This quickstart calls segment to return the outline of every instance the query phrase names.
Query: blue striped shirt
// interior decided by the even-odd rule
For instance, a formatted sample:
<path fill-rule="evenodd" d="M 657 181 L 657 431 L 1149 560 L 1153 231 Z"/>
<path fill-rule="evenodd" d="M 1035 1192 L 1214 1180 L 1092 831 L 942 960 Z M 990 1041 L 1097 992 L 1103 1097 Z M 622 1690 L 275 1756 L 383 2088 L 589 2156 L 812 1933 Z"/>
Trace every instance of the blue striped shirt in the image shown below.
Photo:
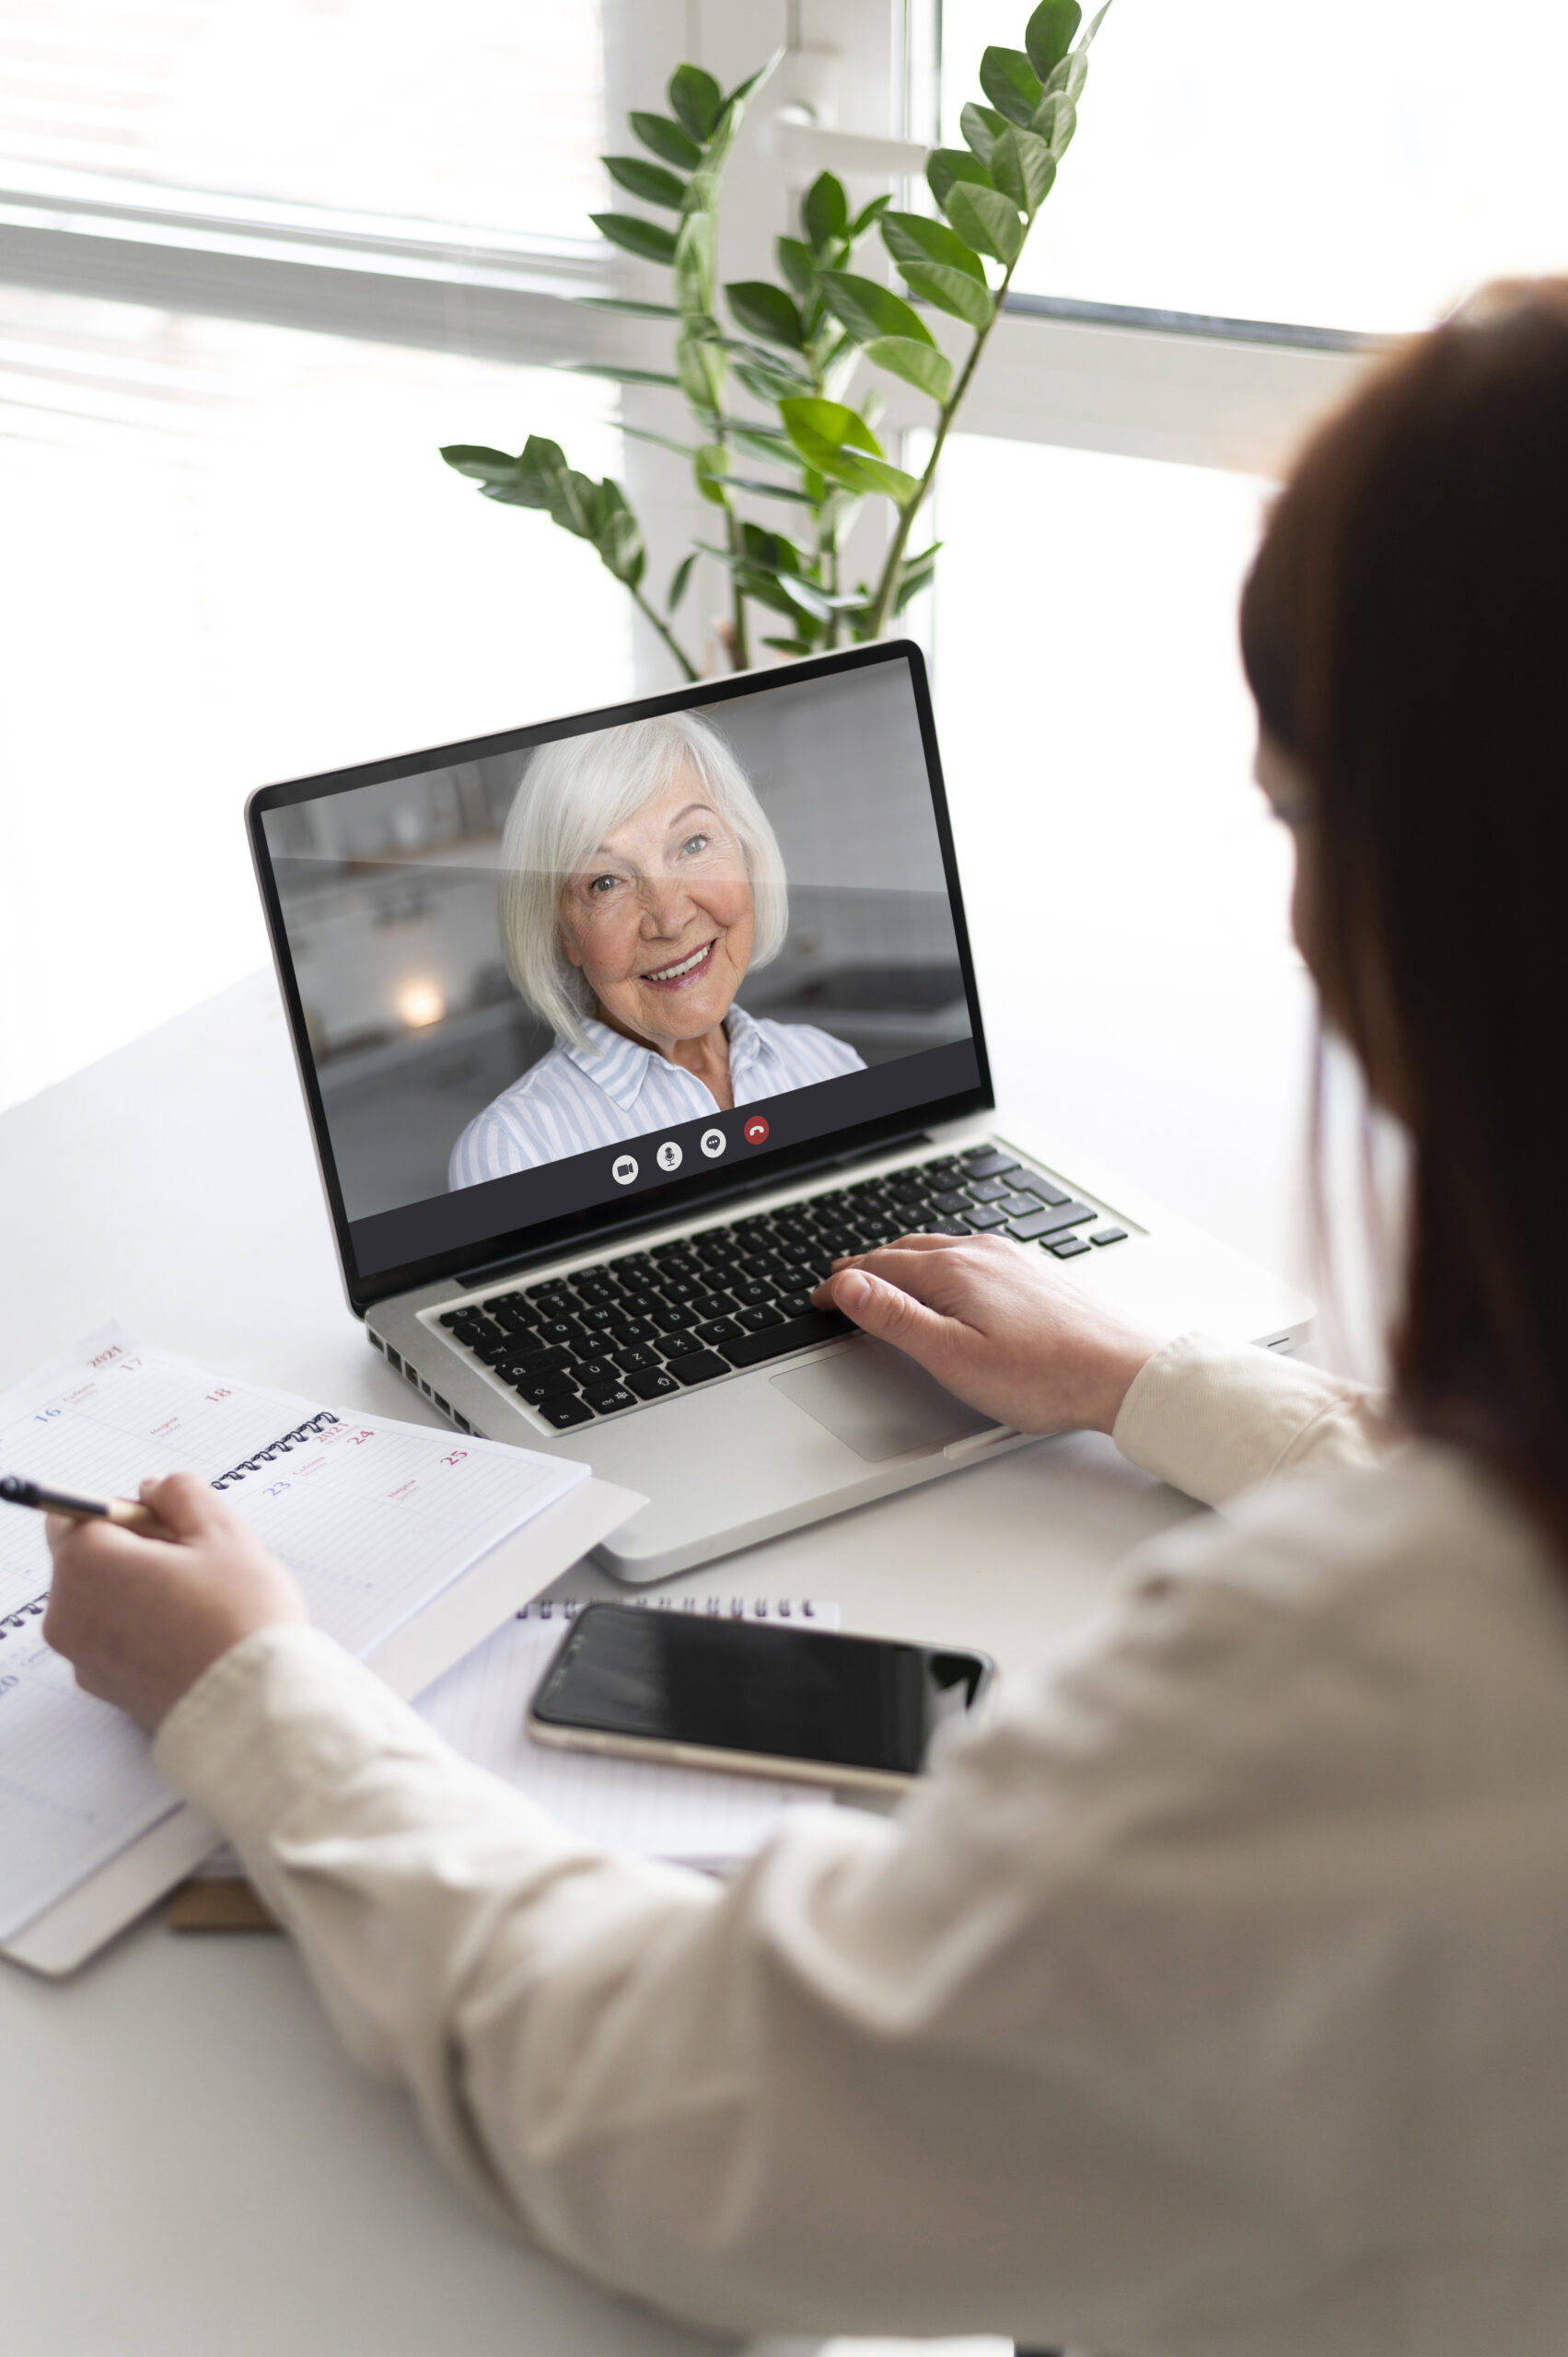
<path fill-rule="evenodd" d="M 558 1036 L 554 1047 L 467 1125 L 449 1156 L 448 1184 L 452 1190 L 512 1174 L 599 1147 L 612 1145 L 720 1110 L 709 1088 L 688 1071 L 592 1018 L 585 1018 L 587 1045 L 579 1049 Z M 726 1021 L 734 1104 L 738 1107 L 864 1067 L 863 1059 L 848 1045 L 815 1027 L 753 1018 L 733 1004 Z"/>

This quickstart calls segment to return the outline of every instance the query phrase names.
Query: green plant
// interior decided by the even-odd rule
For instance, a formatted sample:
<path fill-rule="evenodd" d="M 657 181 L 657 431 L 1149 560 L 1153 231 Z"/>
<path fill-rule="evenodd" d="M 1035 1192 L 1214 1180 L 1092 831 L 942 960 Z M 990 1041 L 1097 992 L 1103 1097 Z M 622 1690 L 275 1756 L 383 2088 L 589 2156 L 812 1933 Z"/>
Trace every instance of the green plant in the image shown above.
<path fill-rule="evenodd" d="M 879 637 L 932 576 L 939 544 L 910 553 L 910 540 L 953 425 L 1074 132 L 1092 45 L 1110 0 L 1082 31 L 1079 0 L 1041 0 L 1028 20 L 1022 50 L 988 47 L 979 67 L 984 99 L 961 110 L 962 148 L 932 150 L 925 171 L 937 215 L 896 211 L 883 196 L 852 217 L 842 184 L 824 172 L 804 197 L 798 235 L 778 238 L 780 282 L 742 282 L 723 288 L 732 332 L 718 317 L 715 254 L 723 169 L 746 110 L 776 60 L 726 96 L 701 67 L 680 64 L 668 84 L 669 116 L 633 112 L 630 127 L 648 155 L 603 158 L 616 185 L 677 223 L 622 212 L 593 216 L 611 243 L 671 271 L 670 303 L 587 297 L 595 307 L 670 323 L 676 335 L 672 372 L 579 364 L 617 382 L 678 389 L 693 419 L 690 442 L 624 428 L 682 457 L 722 529 L 680 560 L 659 609 L 645 593 L 645 536 L 618 482 L 573 470 L 557 443 L 531 435 L 517 457 L 463 444 L 440 454 L 492 500 L 547 511 L 558 526 L 590 543 L 661 637 L 687 679 L 699 676 L 673 627 L 698 553 L 710 553 L 729 570 L 732 604 L 723 636 L 735 668 L 749 664 L 752 606 L 785 623 L 761 643 L 794 656 Z M 870 383 L 855 402 L 848 398 L 863 362 L 912 386 L 934 403 L 932 450 L 918 476 L 890 462 L 876 436 L 881 400 Z M 875 583 L 841 579 L 842 544 L 865 500 L 888 502 L 892 511 L 886 554 Z M 849 265 L 874 227 L 913 302 Z M 943 352 L 915 302 L 968 328 L 971 340 L 957 365 Z M 741 510 L 759 498 L 796 510 L 793 532 L 764 528 Z M 765 413 L 735 411 L 736 386 Z"/>

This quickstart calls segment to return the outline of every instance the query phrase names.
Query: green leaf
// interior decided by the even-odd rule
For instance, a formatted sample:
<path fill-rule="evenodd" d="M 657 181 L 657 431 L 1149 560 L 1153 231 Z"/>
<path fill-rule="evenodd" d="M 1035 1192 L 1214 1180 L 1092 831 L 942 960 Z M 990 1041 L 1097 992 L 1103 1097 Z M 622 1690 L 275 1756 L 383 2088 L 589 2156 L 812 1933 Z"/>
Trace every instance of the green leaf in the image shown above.
<path fill-rule="evenodd" d="M 676 307 L 620 297 L 592 296 L 579 296 L 575 298 L 580 307 L 624 316 L 654 319 L 675 320 L 681 316 Z"/>
<path fill-rule="evenodd" d="M 877 338 L 906 339 L 928 345 L 933 342 L 928 330 L 910 306 L 890 290 L 873 280 L 842 271 L 825 271 L 820 281 L 824 299 L 829 308 L 859 343 L 865 343 Z"/>
<path fill-rule="evenodd" d="M 934 262 L 946 268 L 963 271 L 984 286 L 985 273 L 980 259 L 947 224 L 918 214 L 890 213 L 884 219 L 881 230 L 882 239 L 891 256 L 900 266 L 906 261 L 918 263 Z"/>
<path fill-rule="evenodd" d="M 738 382 L 762 402 L 772 404 L 799 393 L 801 380 L 794 375 L 759 365 L 756 360 L 737 360 L 734 372 Z"/>
<path fill-rule="evenodd" d="M 621 384 L 650 386 L 679 390 L 681 386 L 679 377 L 667 372 L 653 371 L 609 362 L 574 361 L 558 364 L 564 372 L 581 374 Z"/>
<path fill-rule="evenodd" d="M 900 263 L 901 273 L 912 293 L 923 297 L 942 310 L 979 331 L 989 325 L 993 315 L 993 298 L 982 279 L 979 284 L 969 273 L 937 264 Z"/>
<path fill-rule="evenodd" d="M 705 144 L 711 136 L 725 103 L 722 90 L 714 77 L 696 65 L 685 63 L 677 68 L 669 82 L 667 94 L 674 114 L 693 140 Z"/>
<path fill-rule="evenodd" d="M 589 215 L 594 224 L 608 239 L 640 258 L 666 264 L 673 262 L 676 251 L 676 232 L 637 216 L 609 213 Z"/>
<path fill-rule="evenodd" d="M 630 126 L 636 137 L 654 153 L 668 163 L 689 171 L 695 169 L 702 160 L 702 147 L 675 122 L 667 117 L 647 112 L 633 111 L 628 116 Z"/>
<path fill-rule="evenodd" d="M 817 643 L 816 639 L 803 637 L 764 636 L 761 642 L 762 645 L 788 656 L 804 656 L 814 653 Z"/>
<path fill-rule="evenodd" d="M 1053 159 L 1059 160 L 1070 144 L 1076 128 L 1076 108 L 1063 93 L 1046 97 L 1038 110 L 1034 122 L 1034 133 L 1049 148 Z"/>
<path fill-rule="evenodd" d="M 704 337 L 684 332 L 677 342 L 676 361 L 679 386 L 692 408 L 701 412 L 717 413 L 721 405 L 728 363 L 723 348 Z"/>
<path fill-rule="evenodd" d="M 738 325 L 749 333 L 794 351 L 803 350 L 807 340 L 800 312 L 795 301 L 782 289 L 766 282 L 746 282 L 726 285 L 725 293 L 730 309 Z"/>
<path fill-rule="evenodd" d="M 983 51 L 980 67 L 981 86 L 995 109 L 1012 123 L 1027 127 L 1043 94 L 1041 80 L 1025 52 L 990 45 Z"/>
<path fill-rule="evenodd" d="M 694 464 L 694 476 L 698 492 L 710 503 L 727 509 L 730 504 L 728 491 L 725 482 L 727 472 L 727 455 L 723 444 L 710 443 L 698 449 Z"/>
<path fill-rule="evenodd" d="M 831 172 L 822 171 L 807 191 L 802 204 L 802 216 L 807 238 L 814 250 L 819 254 L 845 238 L 849 218 L 847 197 L 842 183 Z"/>
<path fill-rule="evenodd" d="M 901 505 L 915 496 L 919 487 L 916 480 L 883 459 L 874 435 L 860 416 L 846 406 L 812 396 L 788 400 L 780 404 L 781 418 L 802 457 L 819 473 L 854 491 L 879 493 Z"/>
<path fill-rule="evenodd" d="M 845 235 L 852 245 L 859 240 L 892 203 L 891 192 L 882 194 L 870 201 L 849 224 Z"/>
<path fill-rule="evenodd" d="M 605 156 L 600 158 L 613 181 L 635 197 L 679 212 L 685 205 L 686 183 L 673 172 L 635 157 Z"/>
<path fill-rule="evenodd" d="M 593 539 L 602 562 L 617 578 L 635 587 L 640 581 L 646 563 L 640 528 L 628 507 L 619 484 L 608 477 L 601 484 L 588 487 L 592 493 Z"/>
<path fill-rule="evenodd" d="M 1058 160 L 1046 138 L 1027 131 L 1011 128 L 998 135 L 993 148 L 992 175 L 997 189 L 1031 218 L 1053 186 Z"/>
<path fill-rule="evenodd" d="M 816 262 L 810 248 L 802 241 L 792 238 L 781 236 L 776 241 L 775 253 L 781 271 L 803 302 L 811 299 L 815 290 Z"/>
<path fill-rule="evenodd" d="M 750 424 L 733 424 L 730 432 L 731 447 L 737 451 L 764 462 L 798 468 L 801 463 L 797 454 L 783 432 Z"/>
<path fill-rule="evenodd" d="M 784 534 L 770 531 L 748 520 L 741 525 L 741 545 L 748 560 L 766 569 L 801 571 L 804 562 L 800 551 Z"/>
<path fill-rule="evenodd" d="M 1080 49 L 1063 61 L 1053 71 L 1046 82 L 1045 88 L 1047 100 L 1055 96 L 1063 96 L 1075 105 L 1087 78 L 1088 59 Z"/>
<path fill-rule="evenodd" d="M 990 184 L 990 176 L 986 166 L 966 150 L 937 147 L 927 157 L 926 169 L 927 182 L 938 204 L 944 203 L 947 191 L 955 182 L 962 180 L 983 186 Z"/>
<path fill-rule="evenodd" d="M 819 504 L 807 492 L 793 485 L 732 475 L 726 479 L 732 491 L 741 491 L 759 496 L 769 497 L 815 508 Z"/>
<path fill-rule="evenodd" d="M 865 347 L 866 359 L 924 392 L 941 407 L 950 399 L 953 384 L 953 371 L 949 362 L 929 339 L 918 342 L 908 338 L 889 336 L 870 341 Z"/>
<path fill-rule="evenodd" d="M 620 430 L 623 435 L 663 449 L 690 460 L 694 459 L 697 454 L 694 447 L 639 426 L 621 421 Z"/>
<path fill-rule="evenodd" d="M 1092 44 L 1111 6 L 1111 0 L 1103 0 L 1103 4 L 1090 22 L 1078 45 L 1079 54 L 1086 52 Z"/>
<path fill-rule="evenodd" d="M 447 465 L 465 477 L 481 482 L 511 485 L 517 481 L 518 460 L 508 454 L 481 446 L 452 445 L 441 447 L 439 454 Z"/>
<path fill-rule="evenodd" d="M 679 606 L 685 594 L 697 556 L 697 552 L 693 550 L 681 560 L 672 575 L 666 597 L 666 616 L 672 616 Z"/>
<path fill-rule="evenodd" d="M 902 612 L 912 601 L 928 586 L 934 575 L 935 558 L 941 544 L 937 542 L 921 555 L 907 562 L 893 603 L 892 610 L 895 615 Z"/>
<path fill-rule="evenodd" d="M 981 163 L 988 168 L 991 150 L 995 135 L 1007 126 L 1007 118 L 971 100 L 961 110 L 959 120 L 960 131 L 967 144 Z"/>
<path fill-rule="evenodd" d="M 1017 211 L 1011 201 L 996 191 L 958 183 L 950 191 L 946 208 L 952 225 L 966 243 L 1008 265 L 1015 261 L 1022 247 L 1023 232 Z"/>
<path fill-rule="evenodd" d="M 516 464 L 514 493 L 517 503 L 545 508 L 560 527 L 581 538 L 595 539 L 598 519 L 598 488 L 588 478 L 570 469 L 560 446 L 543 437 L 529 436 Z"/>
<path fill-rule="evenodd" d="M 683 219 L 675 240 L 673 295 L 683 314 L 705 316 L 713 309 L 716 243 L 714 217 L 709 211 L 693 211 Z"/>
<path fill-rule="evenodd" d="M 1041 0 L 1028 19 L 1023 38 L 1029 60 L 1042 83 L 1069 53 L 1083 14 L 1077 0 Z"/>

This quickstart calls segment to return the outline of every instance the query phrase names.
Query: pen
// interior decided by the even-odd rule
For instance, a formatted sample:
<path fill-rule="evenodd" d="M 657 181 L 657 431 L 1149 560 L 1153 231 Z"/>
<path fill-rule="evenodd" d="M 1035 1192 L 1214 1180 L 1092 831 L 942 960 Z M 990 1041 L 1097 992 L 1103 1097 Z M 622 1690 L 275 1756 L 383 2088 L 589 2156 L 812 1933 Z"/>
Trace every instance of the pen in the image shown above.
<path fill-rule="evenodd" d="M 0 1476 L 0 1502 L 77 1519 L 102 1518 L 132 1530 L 149 1531 L 158 1528 L 157 1520 L 151 1509 L 136 1502 L 119 1498 L 99 1499 L 55 1491 L 16 1475 Z"/>

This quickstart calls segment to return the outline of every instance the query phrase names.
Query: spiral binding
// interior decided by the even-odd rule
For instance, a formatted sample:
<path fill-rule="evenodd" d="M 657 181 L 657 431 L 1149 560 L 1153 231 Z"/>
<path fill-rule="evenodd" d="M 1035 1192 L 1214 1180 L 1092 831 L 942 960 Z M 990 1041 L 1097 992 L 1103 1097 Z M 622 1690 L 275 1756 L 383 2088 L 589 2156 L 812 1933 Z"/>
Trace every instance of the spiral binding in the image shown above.
<path fill-rule="evenodd" d="M 47 1590 L 22 1605 L 7 1615 L 0 1616 L 0 1642 L 13 1633 L 19 1632 L 29 1620 L 41 1617 L 48 1600 Z"/>
<path fill-rule="evenodd" d="M 557 1614 L 564 1622 L 573 1620 L 583 1604 L 598 1601 L 615 1601 L 633 1608 L 661 1612 L 676 1612 L 693 1617 L 724 1617 L 766 1620 L 816 1620 L 818 1608 L 812 1599 L 779 1598 L 772 1603 L 765 1597 L 703 1596 L 643 1597 L 608 1598 L 538 1598 L 517 1610 L 517 1620 L 548 1622 Z"/>
<path fill-rule="evenodd" d="M 340 1423 L 343 1420 L 332 1411 L 322 1410 L 282 1436 L 272 1445 L 218 1476 L 209 1485 L 220 1492 L 231 1484 L 273 1462 L 279 1457 L 327 1428 Z"/>

